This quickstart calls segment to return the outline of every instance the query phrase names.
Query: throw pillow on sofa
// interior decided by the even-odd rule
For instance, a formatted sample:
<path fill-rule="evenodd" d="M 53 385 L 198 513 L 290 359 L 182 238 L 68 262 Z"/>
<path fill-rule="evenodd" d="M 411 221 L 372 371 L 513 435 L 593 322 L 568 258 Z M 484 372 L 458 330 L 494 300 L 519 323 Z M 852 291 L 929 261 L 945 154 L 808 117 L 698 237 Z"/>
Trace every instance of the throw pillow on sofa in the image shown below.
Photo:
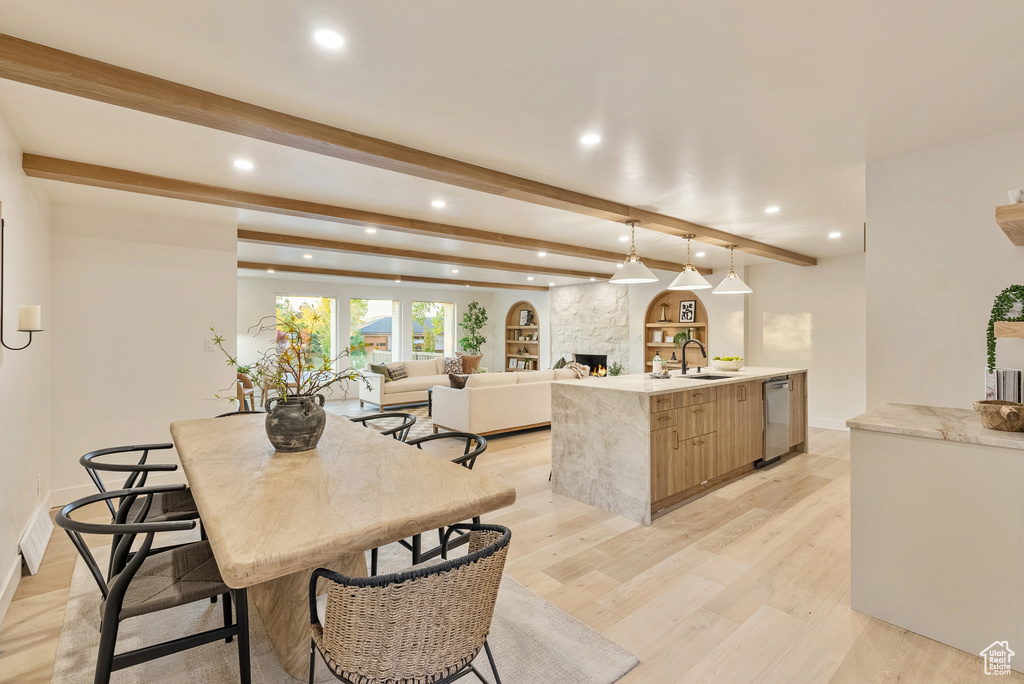
<path fill-rule="evenodd" d="M 461 374 L 464 372 L 463 365 L 463 358 L 459 356 L 454 357 L 445 357 L 445 372 L 450 376 L 454 374 Z"/>
<path fill-rule="evenodd" d="M 562 356 L 553 366 L 552 368 L 557 370 L 558 369 L 564 368 L 567 364 L 566 360 Z"/>
<path fill-rule="evenodd" d="M 460 374 L 449 373 L 448 378 L 449 376 L 450 387 L 456 389 L 464 389 L 466 385 L 469 376 Z"/>
<path fill-rule="evenodd" d="M 387 366 L 383 364 L 369 364 L 369 369 L 374 373 L 379 374 L 383 376 L 385 382 L 389 382 L 393 379 L 389 370 Z"/>
<path fill-rule="evenodd" d="M 392 380 L 399 380 L 407 378 L 408 374 L 403 364 L 399 364 L 392 366 L 387 366 Z"/>
<path fill-rule="evenodd" d="M 462 360 L 462 372 L 468 374 L 477 373 L 482 359 L 483 354 L 475 355 L 468 355 L 458 351 L 458 355 Z"/>

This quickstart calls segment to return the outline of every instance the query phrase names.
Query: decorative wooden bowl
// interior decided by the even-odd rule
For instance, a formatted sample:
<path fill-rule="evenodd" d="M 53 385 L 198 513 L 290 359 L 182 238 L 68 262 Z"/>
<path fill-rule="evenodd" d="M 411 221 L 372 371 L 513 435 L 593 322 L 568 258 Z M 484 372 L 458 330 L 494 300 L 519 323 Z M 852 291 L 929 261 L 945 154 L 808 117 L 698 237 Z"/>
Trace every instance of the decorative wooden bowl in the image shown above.
<path fill-rule="evenodd" d="M 974 402 L 974 409 L 980 416 L 983 426 L 989 429 L 1004 431 L 1024 432 L 1024 404 L 1000 400 L 986 400 Z"/>

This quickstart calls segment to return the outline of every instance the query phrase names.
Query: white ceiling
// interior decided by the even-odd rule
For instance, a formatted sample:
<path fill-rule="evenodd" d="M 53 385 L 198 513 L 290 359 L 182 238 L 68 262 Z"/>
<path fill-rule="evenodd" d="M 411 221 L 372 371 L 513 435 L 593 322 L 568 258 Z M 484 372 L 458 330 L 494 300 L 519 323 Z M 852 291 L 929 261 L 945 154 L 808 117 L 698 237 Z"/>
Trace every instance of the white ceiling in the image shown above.
<path fill-rule="evenodd" d="M 1016 1 L 901 3 L 864 0 L 822 3 L 733 1 L 712 2 L 638 1 L 620 3 L 573 0 L 490 3 L 466 0 L 432 3 L 409 0 L 385 2 L 206 0 L 152 2 L 3 0 L 2 32 L 309 118 L 583 192 L 677 216 L 818 257 L 856 252 L 862 248 L 865 160 L 1021 126 L 1024 109 L 1024 54 L 1016 46 L 1024 5 Z M 388 172 L 0 80 L 0 111 L 26 151 L 186 179 L 620 251 L 623 228 L 612 223 Z M 249 227 L 367 240 L 362 228 L 251 212 L 234 212 Z M 532 253 L 380 232 L 371 240 L 529 263 Z M 664 258 L 685 259 L 682 240 L 640 230 L 638 251 Z M 311 30 L 325 25 L 342 31 L 348 45 L 338 54 L 326 54 L 309 40 Z M 705 265 L 726 265 L 727 251 L 702 245 Z M 238 155 L 254 160 L 258 168 L 245 175 L 230 166 Z M 580 146 L 579 136 L 597 130 L 604 140 L 593 149 Z M 78 194 L 48 182 L 47 191 L 62 202 Z M 438 264 L 402 265 L 433 276 Z M 606 266 L 593 261 L 566 260 L 597 271 Z M 429 206 L 436 197 L 448 201 L 443 211 Z M 763 213 L 771 203 L 782 207 L 776 216 Z"/>

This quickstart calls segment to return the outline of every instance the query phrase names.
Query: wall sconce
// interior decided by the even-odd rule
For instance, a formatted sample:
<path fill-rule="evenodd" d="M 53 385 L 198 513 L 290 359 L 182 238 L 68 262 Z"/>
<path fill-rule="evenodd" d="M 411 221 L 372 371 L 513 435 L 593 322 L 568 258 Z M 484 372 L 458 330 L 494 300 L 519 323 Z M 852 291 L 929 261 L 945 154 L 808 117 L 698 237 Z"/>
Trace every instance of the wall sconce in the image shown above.
<path fill-rule="evenodd" d="M 23 305 L 19 306 L 18 328 L 19 332 L 27 332 L 29 336 L 28 341 L 22 347 L 12 347 L 3 341 L 3 322 L 4 318 L 3 293 L 3 264 L 5 255 L 4 246 L 4 221 L 0 218 L 0 345 L 9 350 L 15 351 L 24 349 L 31 344 L 33 333 L 42 332 L 41 325 L 41 305 Z"/>

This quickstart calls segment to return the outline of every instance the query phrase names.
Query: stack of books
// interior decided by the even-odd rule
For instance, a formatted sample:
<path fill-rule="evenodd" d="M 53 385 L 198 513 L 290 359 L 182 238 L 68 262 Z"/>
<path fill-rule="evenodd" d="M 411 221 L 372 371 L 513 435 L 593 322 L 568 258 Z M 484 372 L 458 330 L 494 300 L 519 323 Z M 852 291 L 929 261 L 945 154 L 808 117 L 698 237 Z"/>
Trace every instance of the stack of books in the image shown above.
<path fill-rule="evenodd" d="M 1022 392 L 1022 379 L 1024 379 L 1024 371 L 1018 369 L 996 368 L 991 371 L 986 371 L 985 398 L 991 400 L 1001 400 L 1021 403 L 1024 398 L 1024 392 Z"/>

